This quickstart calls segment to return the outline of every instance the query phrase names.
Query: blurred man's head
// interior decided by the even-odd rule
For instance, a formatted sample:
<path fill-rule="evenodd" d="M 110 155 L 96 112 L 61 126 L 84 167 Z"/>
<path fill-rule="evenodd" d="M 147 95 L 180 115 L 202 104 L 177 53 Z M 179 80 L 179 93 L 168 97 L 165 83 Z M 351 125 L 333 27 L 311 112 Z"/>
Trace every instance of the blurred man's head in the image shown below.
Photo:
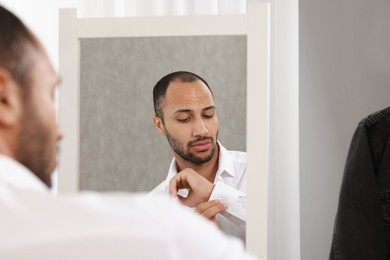
<path fill-rule="evenodd" d="M 51 174 L 56 165 L 57 143 L 62 137 L 62 133 L 56 124 L 55 94 L 58 78 L 42 46 L 38 40 L 26 26 L 14 15 L 0 5 L 0 134 L 0 153 L 11 157 L 23 164 L 47 185 L 51 187 Z"/>

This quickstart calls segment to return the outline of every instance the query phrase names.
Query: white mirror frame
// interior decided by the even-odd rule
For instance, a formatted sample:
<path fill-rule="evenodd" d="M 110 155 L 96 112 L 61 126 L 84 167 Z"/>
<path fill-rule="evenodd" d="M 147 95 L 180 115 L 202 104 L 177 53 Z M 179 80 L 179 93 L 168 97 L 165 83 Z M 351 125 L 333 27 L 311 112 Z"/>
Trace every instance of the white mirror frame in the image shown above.
<path fill-rule="evenodd" d="M 77 192 L 79 185 L 79 160 L 80 76 L 80 46 L 79 39 L 86 38 L 131 37 L 166 36 L 194 36 L 217 35 L 247 35 L 247 141 L 248 163 L 247 168 L 248 176 L 246 241 L 248 250 L 263 260 L 267 260 L 268 234 L 268 186 L 269 164 L 269 33 L 269 3 L 261 0 L 252 0 L 247 2 L 247 15 L 174 16 L 162 17 L 93 18 L 77 18 L 76 9 L 60 9 L 59 71 L 64 80 L 64 85 L 60 88 L 59 101 L 59 123 L 66 134 L 61 146 L 60 161 L 58 172 L 58 192 Z"/>

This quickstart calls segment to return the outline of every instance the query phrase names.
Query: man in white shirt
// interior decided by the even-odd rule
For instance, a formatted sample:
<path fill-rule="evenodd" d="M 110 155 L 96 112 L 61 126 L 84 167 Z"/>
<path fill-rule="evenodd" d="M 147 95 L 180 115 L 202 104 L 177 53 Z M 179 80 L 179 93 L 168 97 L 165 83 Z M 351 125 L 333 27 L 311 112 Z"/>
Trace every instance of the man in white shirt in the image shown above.
<path fill-rule="evenodd" d="M 31 32 L 19 19 L 0 5 L 0 217 L 0 259 L 54 259 L 58 260 L 67 259 L 208 259 L 255 259 L 245 251 L 243 245 L 238 239 L 226 236 L 211 224 L 173 200 L 164 197 L 150 198 L 143 195 L 115 194 L 100 195 L 93 193 L 54 196 L 49 192 L 51 173 L 56 165 L 57 143 L 62 139 L 62 132 L 57 125 L 54 97 L 58 78 L 41 44 Z"/>
<path fill-rule="evenodd" d="M 174 157 L 170 166 L 167 178 L 149 194 L 168 194 L 179 199 L 184 205 L 195 208 L 196 212 L 216 223 L 225 233 L 238 237 L 245 241 L 246 207 L 246 153 L 237 151 L 229 151 L 217 140 L 218 134 L 218 119 L 213 94 L 207 82 L 199 76 L 191 72 L 183 71 L 178 71 L 169 74 L 160 79 L 156 84 L 153 91 L 154 108 L 155 112 L 154 123 L 160 133 L 166 137 L 172 149 Z"/>

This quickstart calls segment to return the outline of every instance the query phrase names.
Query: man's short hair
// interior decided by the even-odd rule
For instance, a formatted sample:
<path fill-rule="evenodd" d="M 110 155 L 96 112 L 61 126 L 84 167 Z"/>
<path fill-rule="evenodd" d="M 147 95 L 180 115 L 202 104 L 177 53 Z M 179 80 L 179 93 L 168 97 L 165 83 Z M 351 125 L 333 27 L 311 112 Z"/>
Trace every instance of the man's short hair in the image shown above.
<path fill-rule="evenodd" d="M 194 73 L 186 71 L 177 71 L 169 74 L 163 77 L 158 81 L 154 87 L 153 92 L 153 98 L 155 114 L 163 120 L 162 105 L 163 100 L 170 82 L 178 80 L 181 82 L 193 82 L 199 80 L 203 82 L 207 87 L 210 91 L 213 97 L 213 93 L 209 85 L 203 78 L 199 76 Z"/>
<path fill-rule="evenodd" d="M 29 29 L 24 24 L 21 20 L 2 6 L 0 4 L 0 68 L 4 68 L 9 71 L 14 80 L 22 87 L 27 87 L 28 85 L 31 69 L 35 63 L 32 55 L 25 55 L 32 50 L 37 50 L 40 45 Z"/>

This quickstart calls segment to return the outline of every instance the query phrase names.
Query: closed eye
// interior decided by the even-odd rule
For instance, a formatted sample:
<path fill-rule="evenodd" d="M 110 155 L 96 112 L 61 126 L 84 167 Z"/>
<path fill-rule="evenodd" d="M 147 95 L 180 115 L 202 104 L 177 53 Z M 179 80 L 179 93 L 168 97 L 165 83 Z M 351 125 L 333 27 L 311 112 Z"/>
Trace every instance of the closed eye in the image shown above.
<path fill-rule="evenodd" d="M 182 123 L 185 123 L 189 121 L 190 119 L 191 118 L 186 118 L 184 119 L 178 119 L 176 120 Z"/>
<path fill-rule="evenodd" d="M 204 118 L 209 119 L 213 118 L 214 114 L 210 115 L 203 115 Z"/>

